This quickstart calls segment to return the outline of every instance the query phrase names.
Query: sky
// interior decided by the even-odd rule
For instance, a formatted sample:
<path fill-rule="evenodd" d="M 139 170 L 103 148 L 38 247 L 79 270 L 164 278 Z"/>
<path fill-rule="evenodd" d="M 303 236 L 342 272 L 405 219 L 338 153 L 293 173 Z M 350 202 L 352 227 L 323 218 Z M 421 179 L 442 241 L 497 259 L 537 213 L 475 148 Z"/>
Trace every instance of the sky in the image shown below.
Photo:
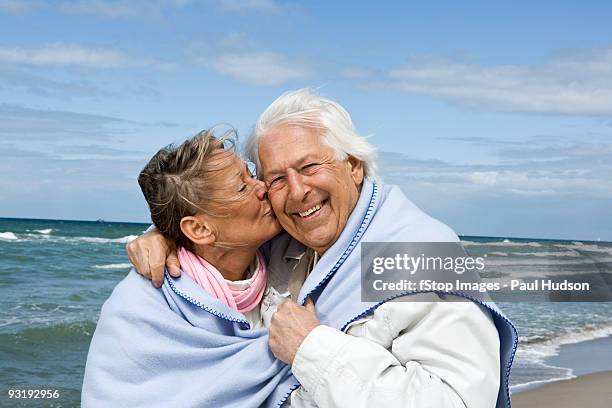
<path fill-rule="evenodd" d="M 137 173 L 158 149 L 216 125 L 235 128 L 244 142 L 259 114 L 281 93 L 307 86 L 343 105 L 350 112 L 357 130 L 378 148 L 382 180 L 399 185 L 413 202 L 463 235 L 612 241 L 612 4 L 603 1 L 471 2 L 398 2 L 239 0 L 30 1 L 0 0 L 0 217 L 106 220 L 148 222 L 148 211 L 136 181 Z"/>

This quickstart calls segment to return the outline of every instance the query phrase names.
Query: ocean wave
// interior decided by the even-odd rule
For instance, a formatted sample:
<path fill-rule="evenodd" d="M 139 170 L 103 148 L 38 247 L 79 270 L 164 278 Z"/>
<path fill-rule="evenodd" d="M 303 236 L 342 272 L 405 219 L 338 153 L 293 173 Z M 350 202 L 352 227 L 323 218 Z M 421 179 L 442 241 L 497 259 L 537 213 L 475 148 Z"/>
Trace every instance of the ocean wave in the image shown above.
<path fill-rule="evenodd" d="M 566 266 L 577 265 L 581 266 L 590 265 L 596 268 L 596 263 L 601 263 L 612 262 L 612 257 L 605 257 L 599 258 L 595 261 L 587 257 L 577 257 L 573 258 L 567 257 L 537 257 L 531 258 L 523 257 L 521 258 L 517 257 L 510 256 L 506 257 L 492 258 L 487 257 L 485 263 L 486 267 L 533 267 L 560 266 Z"/>
<path fill-rule="evenodd" d="M 490 246 L 513 247 L 520 247 L 524 246 L 535 247 L 541 247 L 542 244 L 535 242 L 522 242 L 510 241 L 509 239 L 505 239 L 502 241 L 482 242 L 478 242 L 466 240 L 460 242 L 465 246 Z"/>
<path fill-rule="evenodd" d="M 570 330 L 564 333 L 552 333 L 540 335 L 526 336 L 519 336 L 519 342 L 518 355 L 523 359 L 532 363 L 543 363 L 546 358 L 553 356 L 558 355 L 561 346 L 570 344 L 574 344 L 583 342 L 612 336 L 612 322 L 600 325 L 588 325 L 579 329 Z"/>
<path fill-rule="evenodd" d="M 9 308 L 5 309 L 3 314 L 0 318 L 0 333 L 17 333 L 29 328 L 46 328 L 52 326 L 64 325 L 79 322 L 91 320 L 96 320 L 98 311 L 93 309 L 87 304 L 80 302 L 61 300 L 62 303 L 49 302 L 45 303 L 37 302 L 29 302 L 24 299 L 24 301 Z"/>
<path fill-rule="evenodd" d="M 81 241 L 93 243 L 127 243 L 137 238 L 137 235 L 129 235 L 124 237 L 116 238 L 111 238 L 89 237 L 75 237 L 74 240 Z"/>
<path fill-rule="evenodd" d="M 612 247 L 608 246 L 601 246 L 594 244 L 573 243 L 571 244 L 556 244 L 553 246 L 560 248 L 576 251 L 595 252 L 612 254 Z"/>
<path fill-rule="evenodd" d="M 46 229 L 34 230 L 34 232 L 47 235 L 47 234 L 51 234 L 54 230 L 53 228 L 50 228 Z"/>
<path fill-rule="evenodd" d="M 566 269 L 566 272 L 589 272 L 584 268 L 589 268 L 593 271 L 599 270 L 597 264 L 600 263 L 608 263 L 612 262 L 612 257 L 602 257 L 595 260 L 585 257 L 575 257 L 577 258 L 563 257 L 554 258 L 535 257 L 531 258 L 527 257 L 517 257 L 510 256 L 506 257 L 486 257 L 485 264 L 486 268 L 500 268 L 504 271 L 511 271 L 512 273 L 527 272 L 537 270 L 555 268 L 555 273 L 559 273 L 563 272 L 561 268 Z"/>
<path fill-rule="evenodd" d="M 81 242 L 94 243 L 98 243 L 102 244 L 107 243 L 127 243 L 138 237 L 138 235 L 131 235 L 115 238 L 91 237 L 79 236 L 75 237 L 65 236 L 59 236 L 51 235 L 52 231 L 46 230 L 39 230 L 42 231 L 50 231 L 48 232 L 32 234 L 33 233 L 18 234 L 18 235 L 12 232 L 0 232 L 0 240 L 16 242 L 30 242 L 43 240 L 45 242 L 57 242 L 76 243 Z"/>
<path fill-rule="evenodd" d="M 571 379 L 577 377 L 573 374 L 573 370 L 569 368 L 565 368 L 555 367 L 566 371 L 566 375 L 565 375 L 544 380 L 539 380 L 531 381 L 524 383 L 517 384 L 510 386 L 510 391 L 513 393 L 523 392 L 530 389 L 535 388 L 536 386 L 554 382 L 558 381 Z M 551 366 L 543 365 L 547 367 Z"/>
<path fill-rule="evenodd" d="M 129 263 L 119 263 L 115 264 L 97 265 L 92 266 L 94 267 L 92 268 L 101 269 L 129 269 L 133 266 Z"/>
<path fill-rule="evenodd" d="M 18 238 L 13 232 L 7 231 L 9 232 L 0 232 L 0 240 L 12 241 L 17 240 L 18 240 Z"/>
<path fill-rule="evenodd" d="M 14 344 L 23 343 L 40 343 L 47 344 L 54 341 L 64 341 L 73 343 L 90 338 L 94 331 L 96 326 L 96 321 L 86 320 L 80 321 L 67 322 L 41 327 L 29 327 L 15 333 L 0 333 L 0 343 L 4 344 L 4 338 L 9 336 Z"/>
<path fill-rule="evenodd" d="M 542 252 L 517 252 L 512 254 L 512 256 L 525 256 L 546 257 L 584 257 L 583 255 L 575 251 L 556 251 L 554 252 L 544 251 Z"/>
<path fill-rule="evenodd" d="M 572 330 L 562 334 L 557 333 L 553 333 L 541 335 L 523 336 L 519 338 L 521 345 L 527 345 L 547 343 L 552 342 L 560 345 L 571 344 L 605 337 L 612 336 L 612 322 L 600 325 L 589 325 L 576 330 Z"/>

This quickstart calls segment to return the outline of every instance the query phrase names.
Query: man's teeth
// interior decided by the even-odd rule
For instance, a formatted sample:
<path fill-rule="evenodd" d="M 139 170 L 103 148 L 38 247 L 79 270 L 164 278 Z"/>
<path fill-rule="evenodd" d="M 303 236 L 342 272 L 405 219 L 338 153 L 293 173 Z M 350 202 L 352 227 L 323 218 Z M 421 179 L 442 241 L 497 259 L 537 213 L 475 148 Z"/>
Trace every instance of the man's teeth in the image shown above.
<path fill-rule="evenodd" d="M 321 204 L 317 204 L 317 205 L 303 212 L 299 212 L 299 214 L 301 217 L 305 217 L 313 213 L 321 208 Z"/>

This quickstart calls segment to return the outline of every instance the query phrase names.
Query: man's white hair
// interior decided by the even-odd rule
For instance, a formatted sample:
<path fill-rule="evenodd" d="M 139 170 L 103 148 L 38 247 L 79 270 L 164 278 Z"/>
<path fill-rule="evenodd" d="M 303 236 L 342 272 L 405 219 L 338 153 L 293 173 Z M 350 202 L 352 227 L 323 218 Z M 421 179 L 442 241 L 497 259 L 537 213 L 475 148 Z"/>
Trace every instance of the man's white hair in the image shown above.
<path fill-rule="evenodd" d="M 246 144 L 246 155 L 248 159 L 256 164 L 259 174 L 261 169 L 258 153 L 259 142 L 268 132 L 276 128 L 289 125 L 307 128 L 321 129 L 323 143 L 332 148 L 335 152 L 337 160 L 345 160 L 350 155 L 363 162 L 364 168 L 364 176 L 373 181 L 378 181 L 376 157 L 376 148 L 362 136 L 358 135 L 355 130 L 349 114 L 344 108 L 334 101 L 321 97 L 308 88 L 287 92 L 274 101 L 260 116 Z"/>

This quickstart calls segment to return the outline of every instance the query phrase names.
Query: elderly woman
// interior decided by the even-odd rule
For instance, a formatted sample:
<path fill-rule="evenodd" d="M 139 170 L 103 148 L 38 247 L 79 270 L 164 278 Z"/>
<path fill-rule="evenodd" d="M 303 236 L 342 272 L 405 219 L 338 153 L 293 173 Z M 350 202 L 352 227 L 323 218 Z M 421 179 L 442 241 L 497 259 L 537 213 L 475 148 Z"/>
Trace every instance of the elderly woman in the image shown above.
<path fill-rule="evenodd" d="M 166 238 L 176 243 L 183 274 L 180 278 L 167 277 L 161 289 L 157 290 L 133 270 L 115 289 L 104 305 L 89 351 L 82 393 L 82 406 L 176 406 L 253 407 L 276 404 L 283 396 L 274 394 L 278 385 L 289 380 L 288 367 L 274 358 L 267 345 L 267 330 L 262 328 L 283 298 L 267 284 L 266 253 L 258 249 L 281 230 L 271 209 L 263 183 L 254 178 L 243 161 L 209 132 L 203 132 L 179 146 L 164 148 L 155 155 L 141 172 L 138 180 L 150 209 L 152 221 Z"/>

